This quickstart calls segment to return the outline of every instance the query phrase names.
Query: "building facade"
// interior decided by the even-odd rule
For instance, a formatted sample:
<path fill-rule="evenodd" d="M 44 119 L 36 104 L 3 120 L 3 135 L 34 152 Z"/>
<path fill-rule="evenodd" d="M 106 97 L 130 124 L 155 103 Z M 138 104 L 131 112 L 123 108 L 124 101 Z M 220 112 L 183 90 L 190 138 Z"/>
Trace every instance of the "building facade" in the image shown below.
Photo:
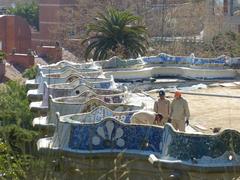
<path fill-rule="evenodd" d="M 234 32 L 239 32 L 240 34 L 240 0 L 224 0 L 223 7 L 224 18 L 225 30 L 230 30 Z"/>
<path fill-rule="evenodd" d="M 6 15 L 1 15 L 0 18 L 0 50 L 2 50 L 6 53 L 8 54 L 14 52 L 12 51 L 19 53 L 28 53 L 29 49 L 31 49 L 31 31 L 28 24 L 26 20 L 18 16 Z"/>
<path fill-rule="evenodd" d="M 39 32 L 32 32 L 32 39 L 33 47 L 35 47 L 42 44 L 43 45 L 55 45 L 55 41 L 54 40 L 56 36 L 55 32 L 54 31 L 55 26 L 62 24 L 64 27 L 64 22 L 61 21 L 60 16 L 61 10 L 65 9 L 63 8 L 73 7 L 75 3 L 75 0 L 40 0 L 38 1 L 39 5 Z"/>
<path fill-rule="evenodd" d="M 72 23 L 64 23 L 64 21 L 61 17 L 61 12 L 68 8 L 73 10 L 69 13 L 75 14 L 74 9 L 77 9 L 77 11 L 85 11 L 86 9 L 86 6 L 81 7 L 79 0 L 38 0 L 39 6 L 39 25 L 40 29 L 39 32 L 32 32 L 32 42 L 35 47 L 41 44 L 44 45 L 55 45 L 55 42 L 58 36 L 56 33 L 56 27 L 60 25 L 66 26 Z M 161 22 L 164 19 L 156 16 L 168 16 L 167 12 L 168 8 L 173 10 L 178 7 L 182 7 L 183 4 L 187 4 L 190 0 L 153 0 L 147 1 L 149 0 L 135 1 L 119 0 L 115 2 L 111 5 L 120 9 L 126 9 L 130 6 L 137 6 L 131 10 L 136 11 L 136 13 L 136 15 L 144 16 L 150 21 L 146 21 L 146 25 L 149 26 L 149 30 L 155 30 L 154 22 L 156 25 L 156 18 L 159 24 L 163 23 Z M 76 25 L 72 24 L 73 28 L 69 34 L 75 34 L 77 32 L 82 32 Z M 100 5 L 96 1 L 96 6 L 102 6 L 99 10 L 103 7 L 102 12 L 106 8 L 108 2 L 104 2 Z M 146 16 L 141 12 L 137 12 L 147 8 L 148 8 Z M 88 3 L 89 7 L 87 7 L 88 12 L 95 4 Z M 90 17 L 86 17 L 85 19 L 80 21 L 88 22 L 86 19 Z M 69 35 L 69 37 L 75 39 L 74 35 L 73 36 Z M 163 31 L 163 29 L 159 28 L 159 31 Z M 155 19 L 151 18 L 155 15 Z M 83 15 L 80 19 L 85 17 Z M 106 3 L 105 7 L 103 3 Z M 139 5 L 133 5 L 137 3 Z M 81 25 L 81 29 L 84 25 Z M 155 36 L 154 32 L 152 35 Z M 163 34 L 159 32 L 158 34 Z"/>
<path fill-rule="evenodd" d="M 34 65 L 34 58 L 35 57 L 30 54 L 31 46 L 31 31 L 29 25 L 26 20 L 21 17 L 12 15 L 1 15 L 0 18 L 0 50 L 1 50 L 6 53 L 6 58 L 7 62 L 16 65 L 18 65 L 24 68 L 28 68 Z M 2 67 L 0 68 L 3 68 L 3 64 Z"/>

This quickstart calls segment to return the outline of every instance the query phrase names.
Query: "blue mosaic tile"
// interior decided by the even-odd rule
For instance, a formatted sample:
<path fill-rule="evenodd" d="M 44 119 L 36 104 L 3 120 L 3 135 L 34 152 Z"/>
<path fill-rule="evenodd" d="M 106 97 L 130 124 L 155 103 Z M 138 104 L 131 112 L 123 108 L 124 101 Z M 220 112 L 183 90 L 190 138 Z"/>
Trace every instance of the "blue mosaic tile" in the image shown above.
<path fill-rule="evenodd" d="M 89 150 L 87 151 L 98 150 L 112 149 L 119 150 L 139 150 L 155 152 L 159 152 L 159 143 L 161 139 L 163 130 L 162 128 L 148 126 L 134 125 L 130 126 L 116 121 L 116 120 L 109 119 L 96 124 L 74 125 L 71 126 L 71 133 L 70 137 L 69 146 L 71 149 L 80 150 Z"/>
<path fill-rule="evenodd" d="M 103 82 L 105 83 L 100 83 L 100 88 L 105 89 L 109 89 L 111 87 L 111 83 L 109 82 Z"/>
<path fill-rule="evenodd" d="M 193 158 L 199 159 L 205 156 L 216 158 L 222 156 L 225 152 L 230 151 L 240 155 L 240 133 L 232 130 L 226 130 L 218 135 L 204 135 L 188 134 L 175 132 L 171 126 L 167 125 L 163 128 L 155 126 L 125 124 L 111 118 L 109 118 L 95 124 L 71 124 L 71 132 L 69 142 L 69 148 L 76 150 L 94 151 L 103 150 L 111 152 L 115 150 L 125 151 L 132 150 L 142 151 L 146 154 L 156 153 L 165 156 L 175 158 L 179 160 L 190 160 Z"/>
<path fill-rule="evenodd" d="M 187 56 L 174 56 L 163 53 L 160 53 L 159 56 L 151 57 L 144 57 L 143 60 L 146 63 L 171 63 L 178 64 L 182 63 L 187 64 L 185 63 L 198 65 L 209 64 L 224 64 L 226 63 L 226 59 L 225 56 L 222 56 L 214 58 L 202 58 Z"/>
<path fill-rule="evenodd" d="M 237 131 L 225 131 L 222 133 L 218 135 L 191 135 L 178 133 L 171 131 L 172 140 L 168 147 L 168 150 L 167 155 L 174 158 L 182 160 L 188 160 L 194 158 L 199 159 L 203 157 L 204 156 L 208 156 L 214 158 L 219 157 L 225 153 L 227 151 L 231 151 L 240 154 L 240 143 L 239 139 L 240 135 Z"/>
<path fill-rule="evenodd" d="M 132 115 L 135 113 L 131 112 L 128 114 L 127 115 L 124 122 L 126 123 L 130 123 Z"/>

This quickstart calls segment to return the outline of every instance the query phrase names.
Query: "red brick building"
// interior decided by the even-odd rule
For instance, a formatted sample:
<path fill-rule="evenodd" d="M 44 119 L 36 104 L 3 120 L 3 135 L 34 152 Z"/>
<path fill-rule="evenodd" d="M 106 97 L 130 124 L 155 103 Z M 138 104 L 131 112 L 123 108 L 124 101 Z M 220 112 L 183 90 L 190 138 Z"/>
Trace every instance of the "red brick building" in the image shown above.
<path fill-rule="evenodd" d="M 18 53 L 27 53 L 30 48 L 31 50 L 31 32 L 28 24 L 25 19 L 22 18 L 18 16 L 1 15 L 0 18 L 0 50 L 2 50 L 6 53 L 12 53 L 13 50 Z"/>
<path fill-rule="evenodd" d="M 55 34 L 54 30 L 56 26 L 60 24 L 63 26 L 65 25 L 64 21 L 60 19 L 60 14 L 62 10 L 68 8 L 72 8 L 78 4 L 78 0 L 38 0 L 39 8 L 39 28 L 40 26 L 39 32 L 33 32 L 32 35 L 32 39 L 33 47 L 35 47 L 40 44 L 45 45 L 55 45 L 56 34 Z M 149 6 L 154 15 L 156 10 L 160 10 L 164 8 L 162 7 L 169 8 L 173 8 L 185 3 L 189 1 L 187 0 L 153 0 L 147 1 L 147 0 L 141 5 L 145 5 Z M 125 9 L 126 4 L 124 0 L 119 0 L 113 3 L 118 6 L 123 8 L 120 9 Z M 134 4 L 137 0 L 135 0 L 131 2 Z M 78 7 L 77 10 L 79 11 Z"/>
<path fill-rule="evenodd" d="M 10 63 L 16 65 L 16 64 L 21 66 L 25 68 L 28 68 L 34 65 L 34 57 L 28 53 L 31 48 L 31 31 L 29 26 L 26 20 L 21 17 L 17 16 L 9 15 L 1 15 L 0 18 L 0 50 L 3 50 L 6 54 L 6 60 Z M 3 69 L 3 64 L 1 68 Z"/>
<path fill-rule="evenodd" d="M 61 57 L 61 53 L 58 49 L 54 49 L 48 46 L 54 46 L 57 40 L 65 45 L 70 51 L 73 46 L 73 49 L 78 46 L 73 44 L 80 44 L 79 37 L 79 33 L 85 33 L 84 28 L 86 24 L 90 21 L 89 17 L 84 18 L 85 11 L 91 11 L 93 7 L 108 3 L 110 3 L 106 1 L 93 3 L 90 3 L 95 1 L 91 0 L 87 5 L 79 5 L 80 0 L 38 0 L 39 10 L 39 32 L 32 32 L 32 48 L 36 50 L 39 55 L 42 55 L 42 57 L 54 57 L 54 61 L 57 61 Z M 186 3 L 188 0 L 146 0 L 139 4 L 144 10 L 145 6 L 149 9 L 148 15 L 149 17 L 146 23 L 149 29 L 153 30 L 158 32 L 150 34 L 152 36 L 159 36 L 160 32 L 158 25 L 161 23 L 156 24 L 156 20 L 163 19 L 157 16 L 162 15 L 161 11 L 168 9 L 173 9 Z M 129 1 L 127 2 L 124 0 L 113 1 L 114 5 L 121 8 L 119 9 L 125 9 L 130 5 L 126 5 L 131 2 Z M 74 21 L 70 22 L 72 17 L 80 15 L 74 11 L 82 12 L 81 15 L 79 24 L 75 24 Z M 59 30 L 59 25 L 63 27 L 68 26 L 66 31 L 62 33 L 63 38 L 58 37 L 57 31 L 62 32 L 62 29 Z M 65 15 L 70 16 L 63 21 L 63 12 L 68 8 L 67 15 Z M 104 11 L 106 8 L 104 5 L 94 10 L 100 10 Z M 138 1 L 135 0 L 130 3 L 134 4 Z M 65 41 L 66 39 L 71 41 Z M 154 15 L 155 19 L 152 18 Z M 163 30 L 166 32 L 168 30 Z"/>
<path fill-rule="evenodd" d="M 62 9 L 69 7 L 73 7 L 75 3 L 75 0 L 39 0 L 39 28 L 40 26 L 39 32 L 33 32 L 32 35 L 32 39 L 33 47 L 37 47 L 36 46 L 41 44 L 46 45 L 55 45 L 54 38 L 55 36 L 54 31 L 54 27 L 62 23 L 64 27 L 64 23 L 60 20 L 60 14 L 59 14 Z"/>

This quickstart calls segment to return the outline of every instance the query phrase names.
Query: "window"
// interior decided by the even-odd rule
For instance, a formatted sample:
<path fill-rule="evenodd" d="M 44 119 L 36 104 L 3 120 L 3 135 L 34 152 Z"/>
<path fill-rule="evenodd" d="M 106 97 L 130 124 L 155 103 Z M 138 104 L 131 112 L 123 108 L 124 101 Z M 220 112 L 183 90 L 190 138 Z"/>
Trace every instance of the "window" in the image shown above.
<path fill-rule="evenodd" d="M 227 15 L 228 13 L 228 0 L 224 0 L 224 7 L 223 11 L 224 9 L 224 14 Z"/>
<path fill-rule="evenodd" d="M 67 33 L 69 38 L 74 38 L 76 35 L 76 29 L 75 25 L 71 25 L 71 26 L 68 31 Z"/>

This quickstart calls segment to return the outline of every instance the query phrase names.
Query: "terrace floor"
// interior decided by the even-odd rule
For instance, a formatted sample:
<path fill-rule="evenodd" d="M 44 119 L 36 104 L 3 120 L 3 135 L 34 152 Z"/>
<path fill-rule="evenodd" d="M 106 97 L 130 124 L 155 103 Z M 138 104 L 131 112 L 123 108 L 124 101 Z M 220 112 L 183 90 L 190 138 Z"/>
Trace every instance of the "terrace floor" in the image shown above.
<path fill-rule="evenodd" d="M 221 130 L 229 128 L 234 129 L 240 131 L 240 125 L 239 121 L 240 115 L 240 98 L 213 97 L 209 96 L 191 95 L 184 94 L 183 97 L 188 101 L 191 115 L 190 120 L 190 124 L 194 127 L 199 127 L 202 132 L 207 133 L 212 133 L 213 128 L 219 127 Z M 204 89 L 199 89 L 190 91 L 190 92 L 199 93 L 226 95 L 235 96 L 240 96 L 240 86 L 232 86 L 224 87 L 218 86 L 216 87 L 212 87 Z M 174 94 L 170 93 L 166 93 L 166 95 L 170 100 L 174 100 L 173 99 Z M 149 93 L 152 97 L 157 98 L 157 93 Z"/>

